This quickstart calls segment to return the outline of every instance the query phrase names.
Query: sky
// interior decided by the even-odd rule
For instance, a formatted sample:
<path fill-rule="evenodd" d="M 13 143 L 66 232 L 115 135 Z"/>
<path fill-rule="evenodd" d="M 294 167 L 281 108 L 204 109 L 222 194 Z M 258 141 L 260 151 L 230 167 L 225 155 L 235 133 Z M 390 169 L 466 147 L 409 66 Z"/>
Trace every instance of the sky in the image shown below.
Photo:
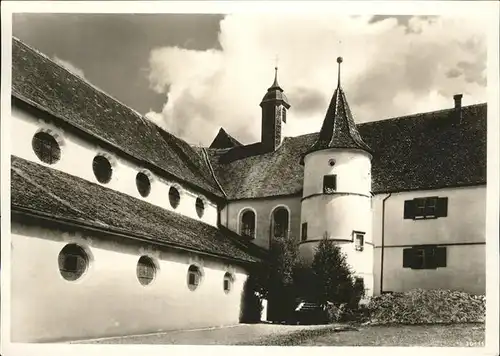
<path fill-rule="evenodd" d="M 274 66 L 278 66 L 278 80 L 290 102 L 285 135 L 292 136 L 319 131 L 329 102 L 337 83 L 337 57 L 342 56 L 341 82 L 356 122 L 360 123 L 422 112 L 452 108 L 454 94 L 463 93 L 463 105 L 486 102 L 486 37 L 483 21 L 472 17 L 350 16 L 277 14 L 249 14 L 240 13 L 228 15 L 187 14 L 14 14 L 13 19 L 13 35 L 40 51 L 170 132 L 192 144 L 209 145 L 221 126 L 243 144 L 260 141 L 261 111 L 260 102 L 274 78 Z"/>

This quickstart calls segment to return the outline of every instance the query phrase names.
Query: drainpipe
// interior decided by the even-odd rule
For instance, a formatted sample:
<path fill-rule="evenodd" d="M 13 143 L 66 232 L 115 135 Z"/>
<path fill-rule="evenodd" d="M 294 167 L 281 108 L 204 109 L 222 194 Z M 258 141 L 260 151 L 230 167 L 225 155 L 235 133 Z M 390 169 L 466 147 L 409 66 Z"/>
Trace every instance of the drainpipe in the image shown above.
<path fill-rule="evenodd" d="M 382 222 L 381 243 L 381 261 L 380 282 L 380 294 L 384 293 L 383 292 L 383 277 L 384 257 L 384 249 L 385 243 L 384 245 L 385 237 L 385 204 L 387 199 L 391 197 L 392 193 L 390 193 L 383 199 L 382 204 Z"/>

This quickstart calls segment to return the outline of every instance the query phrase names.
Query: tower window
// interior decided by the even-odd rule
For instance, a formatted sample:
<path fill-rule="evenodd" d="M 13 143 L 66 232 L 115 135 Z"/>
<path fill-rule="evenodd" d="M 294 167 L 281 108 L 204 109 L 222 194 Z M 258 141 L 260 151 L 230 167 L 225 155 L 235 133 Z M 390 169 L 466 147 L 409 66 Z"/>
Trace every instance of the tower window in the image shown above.
<path fill-rule="evenodd" d="M 151 183 L 149 178 L 145 173 L 141 172 L 139 172 L 136 176 L 136 185 L 139 192 L 142 197 L 146 197 L 150 194 L 151 188 Z"/>
<path fill-rule="evenodd" d="M 48 133 L 44 132 L 39 132 L 33 136 L 32 143 L 32 147 L 37 157 L 43 162 L 49 164 L 53 164 L 60 160 L 61 154 L 61 150 L 58 142 L 53 136 Z"/>
<path fill-rule="evenodd" d="M 255 238 L 255 234 L 256 218 L 255 213 L 251 210 L 246 210 L 241 216 L 241 224 L 240 233 L 242 236 L 246 236 L 253 239 Z"/>
<path fill-rule="evenodd" d="M 99 182 L 104 184 L 108 183 L 111 179 L 112 175 L 112 169 L 110 161 L 105 157 L 100 155 L 97 155 L 93 160 L 93 171 L 96 178 Z"/>
<path fill-rule="evenodd" d="M 83 248 L 75 244 L 67 244 L 60 252 L 58 258 L 59 270 L 63 278 L 69 281 L 75 281 L 79 279 L 86 271 L 88 268 L 90 258 Z"/>
<path fill-rule="evenodd" d="M 286 122 L 286 108 L 283 106 L 281 108 L 282 120 L 285 124 Z"/>
<path fill-rule="evenodd" d="M 191 290 L 195 290 L 199 285 L 201 283 L 202 275 L 201 271 L 199 267 L 194 265 L 191 265 L 188 270 L 188 288 Z"/>
<path fill-rule="evenodd" d="M 361 232 L 354 232 L 353 235 L 354 233 L 355 250 L 358 251 L 363 251 L 364 247 L 364 237 L 365 233 Z"/>
<path fill-rule="evenodd" d="M 141 256 L 138 261 L 136 271 L 137 277 L 142 286 L 149 285 L 154 279 L 156 275 L 156 269 L 157 269 L 155 264 L 151 258 L 147 256 Z"/>
<path fill-rule="evenodd" d="M 169 190 L 169 202 L 172 208 L 175 209 L 177 208 L 180 202 L 180 195 L 179 190 L 174 187 L 171 187 Z"/>
<path fill-rule="evenodd" d="M 278 207 L 273 213 L 273 236 L 275 237 L 279 237 L 286 238 L 288 234 L 289 214 L 287 209 L 283 207 Z"/>
<path fill-rule="evenodd" d="M 204 203 L 202 199 L 198 197 L 196 200 L 196 211 L 199 218 L 203 218 L 202 217 L 204 214 L 204 210 L 205 208 Z"/>
<path fill-rule="evenodd" d="M 330 194 L 335 192 L 337 188 L 337 176 L 335 175 L 325 175 L 323 181 L 323 193 L 326 194 Z"/>
<path fill-rule="evenodd" d="M 302 224 L 302 233 L 301 240 L 303 241 L 307 240 L 307 226 L 308 228 L 307 222 L 303 223 Z"/>

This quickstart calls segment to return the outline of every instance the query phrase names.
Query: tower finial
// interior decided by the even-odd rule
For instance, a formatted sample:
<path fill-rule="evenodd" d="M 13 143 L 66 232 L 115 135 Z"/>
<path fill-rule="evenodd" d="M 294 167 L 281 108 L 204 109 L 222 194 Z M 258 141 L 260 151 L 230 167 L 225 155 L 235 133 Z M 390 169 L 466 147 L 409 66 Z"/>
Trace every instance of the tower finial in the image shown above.
<path fill-rule="evenodd" d="M 343 58 L 339 56 L 338 58 L 337 56 L 338 70 L 338 87 L 340 87 L 340 83 L 341 75 L 340 76 L 341 68 L 341 63 L 343 62 Z"/>
<path fill-rule="evenodd" d="M 273 87 L 279 87 L 277 76 L 278 68 L 277 64 L 274 69 L 275 69 L 275 75 L 274 82 L 272 86 Z"/>

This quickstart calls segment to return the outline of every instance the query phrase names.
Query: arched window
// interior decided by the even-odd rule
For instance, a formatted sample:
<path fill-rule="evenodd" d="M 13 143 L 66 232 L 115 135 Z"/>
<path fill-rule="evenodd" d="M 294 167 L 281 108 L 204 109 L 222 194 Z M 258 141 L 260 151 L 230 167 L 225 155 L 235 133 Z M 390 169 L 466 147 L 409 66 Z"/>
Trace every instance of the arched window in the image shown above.
<path fill-rule="evenodd" d="M 226 272 L 224 276 L 223 283 L 223 289 L 226 294 L 230 292 L 231 291 L 234 280 L 234 278 L 232 274 L 228 272 Z"/>
<path fill-rule="evenodd" d="M 240 233 L 242 236 L 246 236 L 253 239 L 255 238 L 256 217 L 254 212 L 251 210 L 247 210 L 241 214 L 240 229 Z"/>
<path fill-rule="evenodd" d="M 44 132 L 38 132 L 33 136 L 32 143 L 32 147 L 37 157 L 43 162 L 49 164 L 53 164 L 60 160 L 61 154 L 61 150 L 59 144 L 55 138 L 51 134 Z"/>
<path fill-rule="evenodd" d="M 288 233 L 289 218 L 289 214 L 287 209 L 283 207 L 279 207 L 274 210 L 273 214 L 272 225 L 273 229 L 272 230 L 272 237 L 287 237 Z"/>

